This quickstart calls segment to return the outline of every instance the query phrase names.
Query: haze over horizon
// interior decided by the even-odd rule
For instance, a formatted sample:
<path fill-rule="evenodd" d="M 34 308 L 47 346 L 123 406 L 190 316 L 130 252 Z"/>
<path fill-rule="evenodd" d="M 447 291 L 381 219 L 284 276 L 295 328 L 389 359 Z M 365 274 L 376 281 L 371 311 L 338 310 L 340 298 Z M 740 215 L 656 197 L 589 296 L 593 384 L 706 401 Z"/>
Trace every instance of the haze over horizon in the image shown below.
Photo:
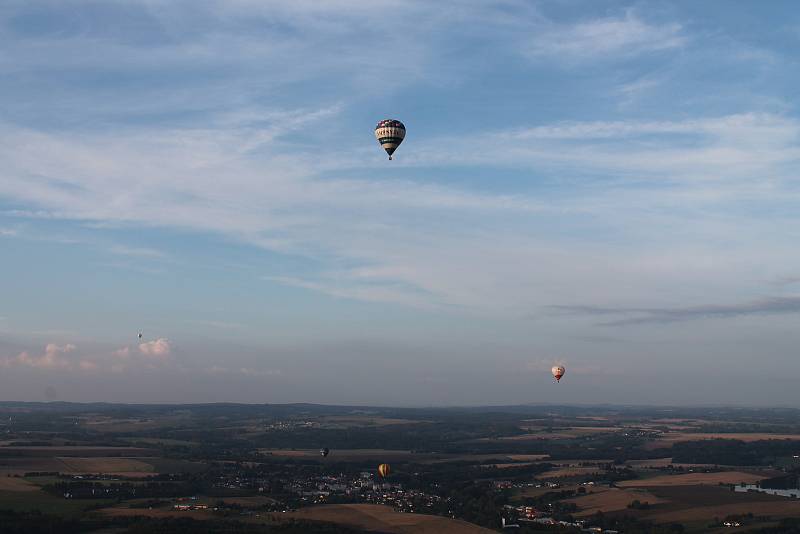
<path fill-rule="evenodd" d="M 390 405 L 587 404 L 800 406 L 800 327 L 800 186 L 800 115 L 797 104 L 800 15 L 793 3 L 670 2 L 449 2 L 363 0 L 253 2 L 249 0 L 74 2 L 8 0 L 0 6 L 0 292 L 0 401 L 222 402 Z M 409 133 L 391 163 L 375 141 L 372 128 L 383 118 L 402 119 Z M 548 372 L 554 363 L 564 363 L 568 373 L 557 386 Z"/>

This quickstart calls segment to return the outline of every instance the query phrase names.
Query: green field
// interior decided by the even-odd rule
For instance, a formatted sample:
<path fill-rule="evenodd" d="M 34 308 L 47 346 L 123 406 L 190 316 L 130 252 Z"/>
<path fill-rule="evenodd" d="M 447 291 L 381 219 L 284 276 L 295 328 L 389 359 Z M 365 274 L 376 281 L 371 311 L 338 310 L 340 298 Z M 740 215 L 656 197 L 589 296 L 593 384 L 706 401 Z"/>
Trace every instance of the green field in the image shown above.
<path fill-rule="evenodd" d="M 0 491 L 0 509 L 19 511 L 32 511 L 37 510 L 47 514 L 70 515 L 79 516 L 86 510 L 109 503 L 108 501 L 98 500 L 74 500 L 47 494 L 43 491 L 29 492 L 22 492 Z"/>

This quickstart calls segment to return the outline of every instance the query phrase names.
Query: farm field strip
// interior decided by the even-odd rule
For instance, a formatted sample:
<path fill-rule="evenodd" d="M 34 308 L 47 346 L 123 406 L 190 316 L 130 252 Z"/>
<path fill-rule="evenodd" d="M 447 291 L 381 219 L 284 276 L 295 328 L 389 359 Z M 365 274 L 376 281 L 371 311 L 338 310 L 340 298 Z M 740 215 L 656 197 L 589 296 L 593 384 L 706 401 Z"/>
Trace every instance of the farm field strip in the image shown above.
<path fill-rule="evenodd" d="M 785 499 L 781 502 L 747 502 L 732 504 L 688 507 L 677 510 L 660 511 L 655 513 L 645 515 L 646 519 L 659 523 L 680 522 L 706 520 L 710 520 L 716 517 L 723 518 L 730 515 L 751 513 L 755 515 L 762 515 L 774 517 L 800 517 L 800 501 Z"/>
<path fill-rule="evenodd" d="M 289 514 L 282 514 L 281 517 L 332 522 L 370 530 L 396 534 L 488 534 L 496 531 L 483 528 L 463 521 L 423 514 L 414 514 L 400 513 L 387 506 L 366 504 L 347 504 L 343 505 L 326 505 L 309 507 Z"/>
<path fill-rule="evenodd" d="M 575 516 L 582 517 L 593 515 L 599 511 L 603 513 L 627 509 L 628 505 L 635 500 L 652 505 L 668 502 L 667 500 L 660 498 L 646 490 L 634 489 L 625 489 L 611 488 L 604 491 L 595 491 L 593 490 L 585 495 L 571 498 L 564 501 L 568 503 L 573 503 L 579 508 L 579 512 Z"/>
<path fill-rule="evenodd" d="M 722 472 L 702 473 L 688 473 L 672 475 L 661 475 L 650 478 L 629 480 L 621 481 L 616 484 L 620 487 L 640 487 L 673 486 L 710 485 L 748 483 L 753 483 L 768 477 L 768 475 L 761 475 L 752 473 L 737 471 L 726 471 Z"/>
<path fill-rule="evenodd" d="M 353 458 L 357 457 L 368 458 L 404 457 L 415 456 L 432 456 L 429 454 L 415 454 L 408 450 L 359 449 L 335 449 L 331 451 L 331 457 L 346 458 Z M 319 449 L 257 449 L 260 454 L 284 457 L 320 457 Z"/>

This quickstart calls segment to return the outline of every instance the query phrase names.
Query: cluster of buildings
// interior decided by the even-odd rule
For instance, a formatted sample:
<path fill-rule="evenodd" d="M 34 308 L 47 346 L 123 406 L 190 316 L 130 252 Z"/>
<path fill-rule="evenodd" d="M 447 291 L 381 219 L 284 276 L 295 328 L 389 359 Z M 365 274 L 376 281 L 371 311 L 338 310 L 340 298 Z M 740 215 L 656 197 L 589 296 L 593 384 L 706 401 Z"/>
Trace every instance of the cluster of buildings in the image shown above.
<path fill-rule="evenodd" d="M 261 476 L 248 476 L 242 472 L 228 473 L 220 476 L 214 484 L 215 487 L 233 490 L 255 490 L 262 494 L 277 493 L 293 495 L 286 504 L 286 508 L 293 508 L 299 506 L 340 502 L 356 502 L 388 505 L 404 512 L 414 512 L 431 511 L 442 503 L 442 496 L 413 489 L 405 489 L 402 484 L 378 480 L 375 474 L 369 471 L 364 471 L 357 474 L 318 475 L 272 476 L 268 478 Z"/>
<path fill-rule="evenodd" d="M 206 504 L 202 503 L 177 503 L 173 505 L 173 510 L 183 511 L 202 510 L 206 510 L 210 507 Z"/>
<path fill-rule="evenodd" d="M 319 423 L 312 421 L 281 420 L 273 423 L 268 424 L 264 427 L 266 431 L 287 431 L 308 428 L 315 428 Z"/>
<path fill-rule="evenodd" d="M 559 521 L 549 516 L 549 513 L 532 506 L 527 506 L 523 505 L 517 506 L 507 505 L 504 507 L 505 515 L 510 518 L 513 517 L 514 519 L 503 518 L 503 528 L 514 528 L 514 524 L 523 523 L 533 523 L 549 525 L 558 525 L 576 527 L 583 527 L 584 522 L 581 520 L 573 523 L 564 521 Z"/>
<path fill-rule="evenodd" d="M 441 503 L 442 498 L 438 495 L 428 493 L 418 490 L 406 489 L 400 484 L 377 480 L 372 472 L 363 471 L 356 476 L 343 474 L 314 477 L 294 481 L 288 488 L 299 497 L 303 504 L 316 504 L 330 502 L 344 497 L 351 502 L 359 502 L 388 505 L 404 512 L 415 512 L 429 510 Z"/>
<path fill-rule="evenodd" d="M 551 481 L 533 482 L 516 482 L 504 480 L 493 481 L 495 489 L 515 489 L 536 488 L 540 488 L 544 487 L 552 489 L 557 489 L 561 487 L 560 483 Z M 594 485 L 594 482 L 589 483 Z"/>
<path fill-rule="evenodd" d="M 618 534 L 618 531 L 614 530 L 604 529 L 600 527 L 585 527 L 585 523 L 582 519 L 572 522 L 555 519 L 551 517 L 535 517 L 535 513 L 530 517 L 519 517 L 515 520 L 508 520 L 502 517 L 502 529 L 513 529 L 520 528 L 520 524 L 529 523 L 533 523 L 551 526 L 561 526 L 575 528 L 579 528 L 582 532 L 604 534 Z"/>

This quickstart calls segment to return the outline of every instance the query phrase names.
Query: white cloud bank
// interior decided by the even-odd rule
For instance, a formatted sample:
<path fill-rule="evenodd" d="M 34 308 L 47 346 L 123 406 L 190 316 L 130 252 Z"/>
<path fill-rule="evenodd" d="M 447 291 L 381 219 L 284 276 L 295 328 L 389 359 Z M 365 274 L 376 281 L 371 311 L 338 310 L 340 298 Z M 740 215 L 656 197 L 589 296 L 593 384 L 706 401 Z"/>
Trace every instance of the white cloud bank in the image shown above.
<path fill-rule="evenodd" d="M 154 368 L 170 363 L 172 348 L 169 340 L 162 338 L 139 344 L 135 352 L 128 346 L 110 352 L 110 357 L 98 348 L 87 351 L 80 351 L 76 345 L 69 343 L 62 345 L 48 342 L 42 354 L 33 354 L 29 351 L 24 351 L 14 356 L 0 359 L 0 366 L 9 368 L 18 367 L 24 367 L 48 371 L 54 370 L 71 372 L 75 371 L 82 372 L 107 371 L 122 372 L 130 369 L 145 368 Z"/>
<path fill-rule="evenodd" d="M 5 367 L 24 366 L 40 369 L 66 369 L 71 368 L 73 364 L 66 356 L 68 354 L 76 350 L 77 346 L 70 344 L 60 346 L 54 343 L 50 343 L 46 345 L 44 353 L 40 355 L 31 355 L 26 351 L 19 354 L 15 357 L 7 358 L 2 362 Z"/>
<path fill-rule="evenodd" d="M 159 339 L 139 344 L 139 351 L 144 355 L 153 359 L 159 359 L 163 360 L 169 357 L 171 350 L 170 342 L 164 338 L 159 338 Z"/>

